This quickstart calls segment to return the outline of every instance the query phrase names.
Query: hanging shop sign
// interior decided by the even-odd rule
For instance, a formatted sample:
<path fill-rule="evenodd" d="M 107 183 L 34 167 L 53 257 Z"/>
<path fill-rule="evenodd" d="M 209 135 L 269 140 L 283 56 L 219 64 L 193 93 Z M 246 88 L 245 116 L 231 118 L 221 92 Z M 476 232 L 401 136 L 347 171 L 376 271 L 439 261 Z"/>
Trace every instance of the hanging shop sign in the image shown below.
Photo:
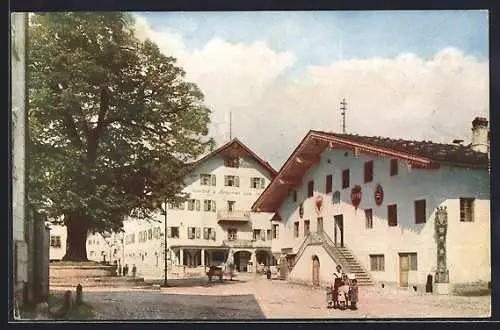
<path fill-rule="evenodd" d="M 377 206 L 380 206 L 382 204 L 384 196 L 384 194 L 382 186 L 380 184 L 376 186 L 375 193 L 374 192 L 375 202 Z"/>
<path fill-rule="evenodd" d="M 357 185 L 353 187 L 351 191 L 351 201 L 353 206 L 354 206 L 356 210 L 360 204 L 362 195 L 361 186 Z"/>

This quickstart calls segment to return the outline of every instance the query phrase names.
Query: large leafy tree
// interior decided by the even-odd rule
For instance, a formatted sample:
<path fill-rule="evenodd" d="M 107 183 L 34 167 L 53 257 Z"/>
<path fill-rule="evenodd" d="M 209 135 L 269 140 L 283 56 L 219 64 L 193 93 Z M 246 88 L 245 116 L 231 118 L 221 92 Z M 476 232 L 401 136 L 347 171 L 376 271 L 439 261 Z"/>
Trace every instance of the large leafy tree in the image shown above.
<path fill-rule="evenodd" d="M 28 145 L 29 199 L 31 207 L 43 210 L 52 221 L 65 224 L 68 233 L 66 253 L 63 260 L 86 260 L 86 238 L 88 232 L 118 231 L 122 228 L 124 216 L 132 214 L 137 217 L 148 218 L 161 209 L 163 202 L 175 203 L 187 197 L 182 194 L 183 178 L 189 169 L 188 163 L 213 147 L 213 140 L 207 137 L 210 112 L 203 104 L 203 95 L 197 86 L 184 80 L 184 73 L 173 58 L 163 55 L 157 46 L 149 40 L 141 41 L 134 36 L 132 15 L 121 13 L 42 13 L 31 16 L 29 31 L 28 81 L 29 85 L 29 141 Z"/>

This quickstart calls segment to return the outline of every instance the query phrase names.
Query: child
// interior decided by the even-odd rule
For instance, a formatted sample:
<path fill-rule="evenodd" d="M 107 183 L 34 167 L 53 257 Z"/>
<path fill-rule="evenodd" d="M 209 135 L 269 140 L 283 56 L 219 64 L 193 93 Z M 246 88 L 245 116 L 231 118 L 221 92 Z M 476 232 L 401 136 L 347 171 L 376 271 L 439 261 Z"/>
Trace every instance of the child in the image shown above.
<path fill-rule="evenodd" d="M 347 308 L 348 302 L 349 281 L 346 275 L 344 275 L 342 279 L 341 284 L 338 290 L 338 299 L 341 311 Z"/>
<path fill-rule="evenodd" d="M 358 293 L 357 280 L 355 279 L 353 279 L 351 285 L 349 293 L 350 293 L 351 309 L 352 310 L 357 310 L 357 308 L 356 304 L 358 300 Z"/>
<path fill-rule="evenodd" d="M 339 307 L 339 299 L 338 301 L 339 295 L 339 288 L 341 287 L 342 283 L 342 279 L 339 277 L 335 277 L 333 287 L 332 297 L 333 303 L 333 308 L 335 308 L 335 309 Z"/>

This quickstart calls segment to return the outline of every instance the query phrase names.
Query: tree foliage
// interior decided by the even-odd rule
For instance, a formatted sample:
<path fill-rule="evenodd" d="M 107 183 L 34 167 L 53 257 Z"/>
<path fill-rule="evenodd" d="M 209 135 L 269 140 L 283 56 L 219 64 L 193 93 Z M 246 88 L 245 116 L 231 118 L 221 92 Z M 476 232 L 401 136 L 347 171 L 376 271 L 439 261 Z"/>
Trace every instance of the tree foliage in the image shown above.
<path fill-rule="evenodd" d="M 101 232 L 120 230 L 125 214 L 146 218 L 158 211 L 165 200 L 172 203 L 182 200 L 183 178 L 189 169 L 188 163 L 213 147 L 213 140 L 207 136 L 210 110 L 203 105 L 203 94 L 197 86 L 184 80 L 184 72 L 174 59 L 163 54 L 151 40 L 141 41 L 134 36 L 132 16 L 122 13 L 83 13 L 42 13 L 31 16 L 29 31 L 28 81 L 29 87 L 29 141 L 28 145 L 29 165 L 29 199 L 32 207 L 44 210 L 50 219 L 62 219 L 66 226 L 78 226 L 85 230 Z"/>

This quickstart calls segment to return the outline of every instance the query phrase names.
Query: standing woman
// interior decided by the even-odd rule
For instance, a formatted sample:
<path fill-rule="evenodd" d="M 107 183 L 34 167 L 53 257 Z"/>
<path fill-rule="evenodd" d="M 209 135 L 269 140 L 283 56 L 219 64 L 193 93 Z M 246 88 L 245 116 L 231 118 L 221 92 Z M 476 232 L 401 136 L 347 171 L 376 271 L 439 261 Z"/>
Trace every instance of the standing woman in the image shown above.
<path fill-rule="evenodd" d="M 334 274 L 334 280 L 332 297 L 333 301 L 333 305 L 334 309 L 339 307 L 338 301 L 339 289 L 342 284 L 342 280 L 343 274 L 341 265 L 337 265 L 336 270 Z"/>

